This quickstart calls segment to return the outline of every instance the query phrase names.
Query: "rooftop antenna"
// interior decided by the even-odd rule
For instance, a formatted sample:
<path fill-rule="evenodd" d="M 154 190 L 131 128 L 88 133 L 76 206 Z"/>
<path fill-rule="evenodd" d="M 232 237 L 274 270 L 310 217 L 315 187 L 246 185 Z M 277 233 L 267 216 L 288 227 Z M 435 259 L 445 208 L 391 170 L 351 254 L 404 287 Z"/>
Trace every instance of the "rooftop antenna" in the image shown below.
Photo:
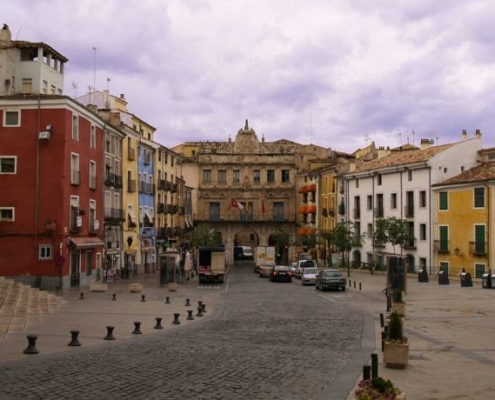
<path fill-rule="evenodd" d="M 364 141 L 365 140 L 369 145 L 368 141 L 369 143 L 371 140 L 370 136 L 368 135 L 370 134 L 366 134 L 365 137 Z"/>
<path fill-rule="evenodd" d="M 93 61 L 94 73 L 93 92 L 93 104 L 97 105 L 96 104 L 96 47 L 92 47 L 93 51 Z"/>
<path fill-rule="evenodd" d="M 74 91 L 74 98 L 77 98 L 77 92 L 78 84 L 76 82 L 72 82 L 72 87 Z"/>
<path fill-rule="evenodd" d="M 401 146 L 402 144 L 402 134 L 400 131 L 397 135 L 399 136 L 399 142 Z"/>
<path fill-rule="evenodd" d="M 413 128 L 412 133 L 412 143 L 414 146 L 415 138 L 415 132 Z"/>
<path fill-rule="evenodd" d="M 19 28 L 19 29 L 16 36 L 15 40 L 18 40 L 18 38 L 20 34 L 22 28 L 22 24 Z"/>

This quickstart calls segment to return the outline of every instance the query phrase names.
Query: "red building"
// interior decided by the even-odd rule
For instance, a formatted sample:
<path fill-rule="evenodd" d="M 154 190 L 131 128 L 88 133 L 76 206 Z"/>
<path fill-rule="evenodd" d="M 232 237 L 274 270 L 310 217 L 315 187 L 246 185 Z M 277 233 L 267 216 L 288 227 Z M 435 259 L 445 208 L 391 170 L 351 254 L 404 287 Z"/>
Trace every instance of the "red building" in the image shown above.
<path fill-rule="evenodd" d="M 104 169 L 103 146 L 104 131 L 117 131 L 89 109 L 67 97 L 56 95 L 20 95 L 0 96 L 0 275 L 13 277 L 44 288 L 53 289 L 84 284 L 101 278 L 103 254 L 103 173 Z"/>

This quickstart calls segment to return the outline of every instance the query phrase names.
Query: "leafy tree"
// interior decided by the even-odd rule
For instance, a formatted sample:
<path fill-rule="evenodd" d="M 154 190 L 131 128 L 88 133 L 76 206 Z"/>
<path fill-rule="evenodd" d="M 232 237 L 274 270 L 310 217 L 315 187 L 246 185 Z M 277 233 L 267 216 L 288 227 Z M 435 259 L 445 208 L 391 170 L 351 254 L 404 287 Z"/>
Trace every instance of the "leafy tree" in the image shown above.
<path fill-rule="evenodd" d="M 388 234 L 388 219 L 386 219 L 380 218 L 375 221 L 375 230 L 373 234 L 373 238 L 374 244 L 375 246 L 384 245 L 389 241 Z"/>
<path fill-rule="evenodd" d="M 188 233 L 187 238 L 191 246 L 195 247 L 204 246 L 214 246 L 222 244 L 218 234 L 215 229 L 208 225 L 199 225 L 193 230 Z"/>
<path fill-rule="evenodd" d="M 346 222 L 341 222 L 336 225 L 333 232 L 333 244 L 337 252 L 341 252 L 343 263 L 345 264 L 347 263 L 349 268 L 349 262 L 348 262 L 350 250 L 355 246 L 357 242 L 362 242 L 364 236 L 356 234 L 356 227 L 354 222 L 350 221 L 344 221 Z M 350 272 L 348 267 L 348 274 Z M 346 259 L 346 253 L 347 255 L 347 262 Z"/>
<path fill-rule="evenodd" d="M 413 239 L 412 234 L 410 231 L 409 226 L 406 220 L 401 219 L 394 217 L 387 217 L 387 231 L 388 241 L 392 244 L 394 249 L 394 254 L 397 244 L 402 248 L 402 247 Z"/>

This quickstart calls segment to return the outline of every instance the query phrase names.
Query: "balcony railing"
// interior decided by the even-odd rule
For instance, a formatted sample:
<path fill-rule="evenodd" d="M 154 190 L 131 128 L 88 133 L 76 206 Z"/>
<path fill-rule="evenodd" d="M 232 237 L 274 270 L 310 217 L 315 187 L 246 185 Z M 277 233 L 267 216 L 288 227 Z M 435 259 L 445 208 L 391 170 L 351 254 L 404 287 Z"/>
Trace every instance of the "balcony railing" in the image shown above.
<path fill-rule="evenodd" d="M 166 229 L 165 227 L 161 227 L 157 229 L 157 238 L 164 239 L 167 237 Z"/>
<path fill-rule="evenodd" d="M 161 214 L 165 213 L 165 204 L 163 203 L 158 203 L 157 212 L 159 214 Z"/>
<path fill-rule="evenodd" d="M 71 170 L 71 184 L 76 185 L 80 185 L 80 171 L 78 170 L 73 170 L 75 169 Z"/>
<path fill-rule="evenodd" d="M 128 180 L 127 188 L 127 192 L 130 193 L 134 193 L 136 190 L 136 181 L 131 179 Z"/>
<path fill-rule="evenodd" d="M 158 190 L 167 190 L 167 186 L 166 183 L 168 183 L 164 180 L 160 179 L 158 181 Z"/>
<path fill-rule="evenodd" d="M 93 175 L 90 175 L 89 182 L 89 188 L 93 190 L 97 189 L 96 188 L 97 181 L 97 177 Z"/>
<path fill-rule="evenodd" d="M 486 256 L 487 254 L 487 242 L 481 241 L 477 242 L 473 241 L 469 243 L 469 253 L 475 256 Z"/>
<path fill-rule="evenodd" d="M 354 208 L 353 211 L 353 215 L 354 219 L 360 219 L 360 213 L 361 215 L 360 208 Z"/>
<path fill-rule="evenodd" d="M 115 182 L 115 176 L 113 173 L 107 172 L 105 175 L 105 180 L 104 182 L 105 186 L 114 186 Z"/>
<path fill-rule="evenodd" d="M 449 254 L 450 252 L 450 241 L 448 240 L 434 240 L 434 250 L 440 254 Z"/>
<path fill-rule="evenodd" d="M 130 147 L 128 149 L 128 160 L 131 161 L 135 161 L 136 159 L 136 150 L 134 148 Z"/>
<path fill-rule="evenodd" d="M 383 218 L 384 216 L 384 210 L 383 206 L 379 206 L 374 208 L 374 216 L 377 218 Z"/>
<path fill-rule="evenodd" d="M 155 185 L 152 183 L 146 183 L 145 188 L 145 192 L 148 194 L 153 194 L 155 191 Z"/>
<path fill-rule="evenodd" d="M 217 214 L 211 215 L 209 213 L 201 214 L 194 214 L 194 218 L 193 218 L 195 222 L 262 222 L 285 223 L 294 223 L 297 221 L 296 214 L 277 214 L 273 215 L 263 214 L 246 214 L 241 211 L 228 214 L 220 214 L 217 218 Z"/>
<path fill-rule="evenodd" d="M 114 175 L 114 187 L 117 188 L 122 188 L 123 186 L 123 180 L 121 175 Z"/>
<path fill-rule="evenodd" d="M 404 212 L 405 218 L 414 218 L 414 206 L 412 205 L 406 205 L 404 208 Z"/>
<path fill-rule="evenodd" d="M 403 245 L 403 249 L 411 250 L 415 250 L 417 247 L 416 243 L 416 239 L 413 239 L 408 241 Z"/>
<path fill-rule="evenodd" d="M 144 181 L 139 181 L 139 193 L 146 193 L 146 182 Z"/>
<path fill-rule="evenodd" d="M 99 229 L 99 221 L 95 219 L 90 219 L 89 224 L 89 233 L 92 234 L 97 234 Z"/>
<path fill-rule="evenodd" d="M 107 221 L 124 221 L 125 219 L 124 215 L 124 211 L 123 209 L 113 208 L 105 208 L 104 211 L 104 219 Z"/>

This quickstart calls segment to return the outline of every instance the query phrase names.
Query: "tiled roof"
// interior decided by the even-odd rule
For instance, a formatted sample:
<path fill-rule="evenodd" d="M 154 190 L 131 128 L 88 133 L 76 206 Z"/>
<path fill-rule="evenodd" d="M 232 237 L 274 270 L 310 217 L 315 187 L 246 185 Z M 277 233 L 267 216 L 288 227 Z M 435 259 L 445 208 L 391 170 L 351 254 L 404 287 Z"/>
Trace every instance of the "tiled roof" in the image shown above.
<path fill-rule="evenodd" d="M 427 161 L 431 158 L 454 145 L 452 142 L 451 144 L 447 144 L 438 146 L 433 146 L 423 149 L 413 149 L 394 152 L 384 157 L 365 162 L 354 171 L 352 172 L 356 173 L 384 168 L 418 163 Z"/>
<path fill-rule="evenodd" d="M 459 184 L 480 182 L 488 180 L 495 180 L 495 162 L 485 162 L 460 174 L 444 181 L 441 183 L 436 184 L 431 186 L 441 186 Z"/>

